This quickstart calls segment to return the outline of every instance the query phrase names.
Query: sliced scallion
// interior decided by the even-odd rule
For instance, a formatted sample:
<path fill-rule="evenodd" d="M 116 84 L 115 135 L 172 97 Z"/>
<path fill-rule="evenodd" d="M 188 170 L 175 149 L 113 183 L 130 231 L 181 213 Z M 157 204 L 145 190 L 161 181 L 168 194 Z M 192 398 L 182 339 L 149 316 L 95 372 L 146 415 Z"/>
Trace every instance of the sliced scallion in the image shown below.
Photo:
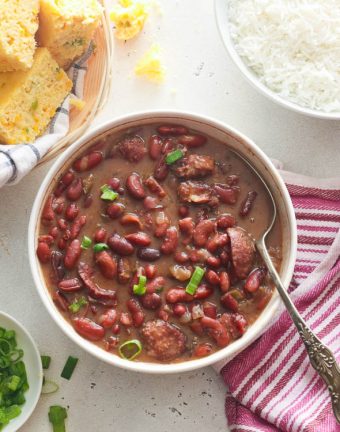
<path fill-rule="evenodd" d="M 92 240 L 87 236 L 83 236 L 83 238 L 81 244 L 81 248 L 85 250 L 90 248 L 91 244 L 92 244 Z"/>
<path fill-rule="evenodd" d="M 87 305 L 88 303 L 88 302 L 84 296 L 81 297 L 76 299 L 69 305 L 69 310 L 73 313 L 78 313 L 81 308 L 82 307 Z"/>
<path fill-rule="evenodd" d="M 118 193 L 113 191 L 107 184 L 104 184 L 100 189 L 102 193 L 100 198 L 103 200 L 108 201 L 113 201 L 117 198 L 119 194 Z"/>
<path fill-rule="evenodd" d="M 136 295 L 144 295 L 146 291 L 146 283 L 147 279 L 146 276 L 142 275 L 140 275 L 138 284 L 133 285 L 133 293 Z"/>
<path fill-rule="evenodd" d="M 97 253 L 102 251 L 110 249 L 109 248 L 109 246 L 105 243 L 98 243 L 93 246 L 93 249 L 96 254 Z"/>
<path fill-rule="evenodd" d="M 77 358 L 70 356 L 69 356 L 62 371 L 61 376 L 62 377 L 69 380 L 71 377 L 78 362 L 78 358 Z"/>
<path fill-rule="evenodd" d="M 42 389 L 41 394 L 51 394 L 57 392 L 59 389 L 59 385 L 53 381 L 48 380 L 44 379 Z"/>
<path fill-rule="evenodd" d="M 50 406 L 48 416 L 51 423 L 53 427 L 53 432 L 66 432 L 65 424 L 65 420 L 67 417 L 67 412 L 65 408 L 60 406 Z"/>
<path fill-rule="evenodd" d="M 194 295 L 204 275 L 205 271 L 205 270 L 197 266 L 194 271 L 189 282 L 186 287 L 186 293 L 191 294 L 189 295 Z"/>
<path fill-rule="evenodd" d="M 51 359 L 51 357 L 50 356 L 42 355 L 41 358 L 42 365 L 43 369 L 48 369 L 50 365 Z"/>
<path fill-rule="evenodd" d="M 174 163 L 180 159 L 184 156 L 183 152 L 179 149 L 177 149 L 169 153 L 166 157 L 166 163 L 169 164 L 169 165 Z"/>
<path fill-rule="evenodd" d="M 118 350 L 121 357 L 128 360 L 132 360 L 134 359 L 141 353 L 142 349 L 142 345 L 140 341 L 137 339 L 133 339 L 135 340 L 129 340 L 120 345 Z"/>

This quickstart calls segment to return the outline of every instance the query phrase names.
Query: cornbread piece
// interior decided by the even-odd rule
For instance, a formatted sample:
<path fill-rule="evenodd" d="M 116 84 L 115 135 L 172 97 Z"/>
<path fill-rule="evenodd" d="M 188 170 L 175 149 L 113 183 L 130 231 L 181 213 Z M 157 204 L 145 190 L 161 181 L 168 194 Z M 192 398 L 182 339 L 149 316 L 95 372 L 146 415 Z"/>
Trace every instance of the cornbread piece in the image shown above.
<path fill-rule="evenodd" d="M 138 76 L 145 76 L 148 80 L 160 83 L 164 80 L 165 74 L 164 68 L 161 62 L 160 53 L 160 48 L 158 44 L 151 45 L 151 47 L 138 62 L 135 68 L 135 74 Z"/>
<path fill-rule="evenodd" d="M 48 124 L 58 108 L 72 88 L 72 82 L 54 60 L 46 48 L 38 48 L 34 57 L 33 67 L 27 71 L 23 71 L 0 73 L 0 143 L 11 144 L 33 142 L 38 135 L 44 132 Z"/>
<path fill-rule="evenodd" d="M 0 0 L 0 72 L 4 72 L 18 70 L 27 70 L 33 65 L 33 57 L 36 45 L 34 37 L 38 27 L 39 0 Z"/>
<path fill-rule="evenodd" d="M 83 54 L 87 48 L 93 36 L 94 31 L 99 26 L 102 11 L 101 7 L 97 0 L 41 0 L 40 5 L 38 40 L 40 45 L 48 48 L 54 58 L 62 68 L 67 69 L 74 60 Z"/>
<path fill-rule="evenodd" d="M 117 39 L 123 40 L 127 40 L 132 38 L 136 36 L 143 28 L 146 19 L 148 14 L 147 13 L 145 3 L 137 0 L 120 0 L 118 5 L 117 5 L 111 10 L 110 15 L 111 20 L 115 23 L 115 35 Z"/>

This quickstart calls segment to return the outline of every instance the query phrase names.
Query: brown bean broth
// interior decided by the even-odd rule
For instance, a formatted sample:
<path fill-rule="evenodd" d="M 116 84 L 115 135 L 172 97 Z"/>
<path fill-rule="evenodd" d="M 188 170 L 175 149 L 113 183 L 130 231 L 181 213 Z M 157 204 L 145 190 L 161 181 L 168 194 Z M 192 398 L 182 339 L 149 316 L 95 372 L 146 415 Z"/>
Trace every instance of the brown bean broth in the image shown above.
<path fill-rule="evenodd" d="M 188 153 L 211 155 L 219 165 L 223 165 L 223 169 L 217 168 L 214 175 L 200 181 L 209 183 L 214 182 L 225 183 L 228 175 L 235 174 L 240 176 L 239 184 L 241 191 L 236 205 L 218 204 L 218 214 L 231 213 L 236 217 L 237 225 L 249 232 L 253 238 L 257 239 L 268 225 L 271 219 L 271 205 L 269 199 L 261 182 L 245 163 L 232 152 L 222 143 L 209 139 L 208 143 L 198 148 L 190 149 Z M 86 225 L 82 228 L 79 239 L 86 235 L 92 239 L 97 228 L 102 227 L 106 229 L 109 234 L 116 232 L 123 235 L 137 231 L 134 227 L 125 227 L 120 224 L 119 219 L 113 220 L 105 215 L 105 210 L 108 204 L 100 199 L 100 187 L 108 182 L 111 177 L 118 177 L 121 181 L 121 185 L 125 186 L 126 177 L 133 172 L 138 172 L 144 179 L 151 175 L 156 161 L 151 161 L 147 153 L 141 161 L 134 165 L 121 157 L 108 158 L 92 170 L 76 175 L 86 179 L 93 172 L 95 179 L 91 192 L 95 198 L 90 208 L 85 210 L 81 204 L 84 198 L 79 199 L 80 215 L 86 214 L 87 220 Z M 82 251 L 80 260 L 91 264 L 95 269 L 94 280 L 101 288 L 109 290 L 116 289 L 118 302 L 117 312 L 127 311 L 126 302 L 131 297 L 129 284 L 120 284 L 116 280 L 109 280 L 102 276 L 94 263 L 94 254 L 92 248 Z M 171 173 L 165 181 L 161 183 L 166 193 L 166 197 L 161 200 L 167 214 L 171 220 L 171 224 L 178 227 L 178 202 L 176 188 L 179 180 Z M 257 307 L 258 302 L 266 293 L 268 302 L 272 289 L 271 285 L 267 278 L 265 287 L 253 294 L 246 294 L 246 300 L 240 303 L 239 312 L 245 315 L 249 324 L 255 321 L 261 312 Z M 169 322 L 178 325 L 187 337 L 187 351 L 179 358 L 171 361 L 178 362 L 194 358 L 192 354 L 192 348 L 199 338 L 199 343 L 207 342 L 213 345 L 213 352 L 219 349 L 208 335 L 198 336 L 193 333 L 187 324 L 181 324 L 175 316 L 170 316 Z M 178 285 L 186 286 L 186 282 L 178 282 L 170 274 L 168 269 L 170 265 L 174 264 L 173 255 L 163 256 L 155 262 L 157 269 L 157 276 L 164 276 L 167 284 L 161 294 L 163 302 L 168 288 Z M 142 200 L 133 199 L 125 189 L 124 195 L 119 196 L 115 202 L 122 202 L 126 207 L 126 212 L 140 213 L 145 211 Z M 275 252 L 278 267 L 280 263 L 279 250 L 282 244 L 280 224 L 277 220 L 268 240 L 268 244 Z M 242 218 L 238 216 L 240 205 L 250 190 L 259 192 L 249 216 Z M 83 308 L 75 315 L 61 311 L 65 319 L 69 320 L 73 316 L 83 316 L 85 312 L 87 317 L 96 321 L 105 307 L 99 306 L 97 313 L 93 314 L 90 308 Z M 128 330 L 121 325 L 120 344 L 129 339 L 140 339 L 139 329 L 132 327 Z M 42 264 L 42 269 L 47 286 L 52 296 L 57 287 L 51 277 L 51 271 L 50 264 Z M 206 300 L 216 303 L 219 313 L 228 311 L 220 305 L 221 291 L 215 287 L 214 294 Z M 155 132 L 155 127 L 144 127 L 135 130 L 136 134 L 144 138 L 148 148 L 148 137 Z M 151 247 L 159 249 L 163 239 L 156 239 L 153 235 L 153 226 L 143 229 L 152 239 Z M 146 263 L 139 262 L 135 253 L 128 258 L 133 270 Z M 111 148 L 113 143 L 117 143 L 124 133 L 106 138 L 107 148 Z M 136 361 L 157 361 L 142 351 Z M 84 289 L 80 292 L 65 295 L 71 301 L 87 293 Z M 157 311 L 149 311 L 144 309 L 146 316 L 145 321 L 155 318 Z M 190 216 L 194 218 L 196 213 L 202 206 L 190 205 Z M 40 224 L 39 234 L 47 234 L 50 228 Z M 77 277 L 77 269 L 67 272 L 67 277 Z M 178 249 L 185 250 L 179 237 Z M 72 166 L 71 162 L 60 174 L 65 173 Z M 112 331 L 106 330 L 106 337 L 113 336 Z M 104 343 L 100 341 L 95 343 L 104 348 Z M 216 216 L 214 209 L 208 216 Z M 117 353 L 117 349 L 111 349 L 112 353 Z M 155 196 L 146 189 L 149 196 Z M 155 214 L 157 210 L 150 211 Z M 53 249 L 59 250 L 54 245 Z"/>

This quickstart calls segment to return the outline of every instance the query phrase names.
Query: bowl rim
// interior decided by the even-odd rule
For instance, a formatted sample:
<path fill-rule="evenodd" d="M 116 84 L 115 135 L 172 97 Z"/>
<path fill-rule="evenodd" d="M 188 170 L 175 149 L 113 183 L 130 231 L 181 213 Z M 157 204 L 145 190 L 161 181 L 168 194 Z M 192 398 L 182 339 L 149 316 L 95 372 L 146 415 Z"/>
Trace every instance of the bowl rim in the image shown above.
<path fill-rule="evenodd" d="M 264 164 L 275 181 L 284 200 L 288 218 L 291 248 L 287 253 L 289 257 L 285 274 L 283 278 L 283 284 L 287 287 L 292 277 L 295 263 L 297 244 L 297 237 L 295 215 L 290 197 L 283 180 L 270 160 L 260 148 L 251 140 L 244 135 L 228 125 L 205 115 L 201 115 L 187 111 L 161 109 L 157 110 L 139 111 L 116 117 L 98 126 L 79 139 L 62 154 L 58 158 L 49 169 L 37 193 L 31 212 L 28 230 L 28 252 L 31 271 L 35 285 L 42 301 L 52 318 L 65 334 L 74 342 L 86 351 L 105 362 L 129 370 L 147 373 L 157 373 L 162 374 L 184 372 L 207 366 L 218 362 L 228 357 L 235 355 L 247 346 L 268 324 L 273 317 L 280 304 L 280 299 L 276 291 L 273 295 L 272 299 L 256 321 L 257 325 L 255 332 L 253 324 L 242 337 L 226 347 L 206 357 L 182 362 L 165 364 L 146 362 L 135 362 L 126 360 L 106 351 L 80 336 L 60 312 L 56 313 L 56 308 L 40 276 L 39 265 L 35 252 L 36 240 L 36 230 L 37 222 L 42 203 L 49 186 L 55 175 L 76 151 L 82 146 L 107 130 L 115 128 L 127 123 L 157 118 L 166 121 L 187 120 L 206 124 L 212 127 L 229 133 L 246 142 L 251 149 L 252 153 L 256 154 Z"/>
<path fill-rule="evenodd" d="M 340 112 L 331 113 L 324 112 L 301 106 L 284 98 L 272 90 L 264 84 L 260 82 L 255 73 L 250 70 L 243 61 L 237 52 L 231 39 L 229 29 L 229 20 L 228 22 L 226 7 L 227 9 L 228 0 L 215 0 L 214 11 L 215 9 L 215 18 L 220 36 L 222 40 L 227 52 L 234 63 L 241 72 L 246 80 L 257 90 L 271 100 L 277 103 L 283 107 L 288 108 L 293 111 L 304 115 L 320 119 L 329 120 L 340 120 Z"/>
<path fill-rule="evenodd" d="M 10 429 L 14 431 L 23 426 L 30 417 L 35 409 L 39 400 L 41 396 L 41 392 L 43 380 L 43 372 L 41 360 L 40 353 L 36 344 L 33 338 L 26 328 L 15 318 L 9 314 L 3 311 L 0 311 L 0 320 L 2 316 L 14 325 L 14 326 L 18 328 L 22 336 L 26 339 L 30 346 L 33 354 L 36 359 L 36 365 L 39 377 L 40 377 L 40 385 L 37 386 L 37 392 L 32 394 L 32 396 L 29 400 L 30 405 L 31 405 L 29 409 L 23 412 L 17 417 L 12 420 L 9 424 L 4 427 L 3 431 L 6 432 Z M 27 399 L 26 402 L 21 406 L 23 407 L 29 403 Z M 30 377 L 27 372 L 30 387 L 31 389 L 30 381 Z M 15 422 L 16 423 L 11 429 L 10 426 Z M 25 362 L 26 371 L 27 371 L 27 364 Z M 15 329 L 15 330 L 17 334 L 17 330 Z M 12 429 L 15 427 L 16 429 Z"/>

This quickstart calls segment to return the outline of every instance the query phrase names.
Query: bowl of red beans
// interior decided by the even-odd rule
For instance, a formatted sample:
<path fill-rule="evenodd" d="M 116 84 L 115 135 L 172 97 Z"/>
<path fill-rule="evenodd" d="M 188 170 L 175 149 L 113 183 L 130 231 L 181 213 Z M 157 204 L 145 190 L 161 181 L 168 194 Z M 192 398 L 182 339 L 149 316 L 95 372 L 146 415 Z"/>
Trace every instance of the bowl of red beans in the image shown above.
<path fill-rule="evenodd" d="M 29 228 L 29 258 L 34 281 L 43 303 L 59 327 L 76 343 L 101 360 L 126 369 L 152 373 L 168 373 L 190 370 L 212 364 L 237 353 L 251 343 L 274 317 L 280 302 L 274 286 L 256 249 L 255 242 L 271 221 L 272 211 L 270 199 L 263 184 L 247 162 L 254 166 L 269 186 L 277 205 L 278 217 L 267 241 L 268 250 L 285 286 L 289 285 L 295 261 L 296 237 L 294 211 L 284 183 L 269 159 L 251 140 L 224 123 L 196 114 L 174 111 L 154 111 L 132 114 L 112 120 L 87 134 L 65 151 L 51 167 L 40 187 L 33 206 Z"/>

